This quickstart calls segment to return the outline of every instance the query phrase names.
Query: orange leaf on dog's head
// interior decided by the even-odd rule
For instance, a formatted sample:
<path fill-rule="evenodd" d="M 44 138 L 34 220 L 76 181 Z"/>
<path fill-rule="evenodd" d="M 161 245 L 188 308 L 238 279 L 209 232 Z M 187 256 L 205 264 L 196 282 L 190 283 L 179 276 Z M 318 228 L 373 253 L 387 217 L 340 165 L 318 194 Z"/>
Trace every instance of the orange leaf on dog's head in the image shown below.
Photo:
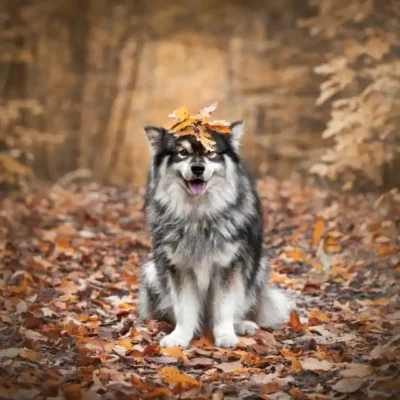
<path fill-rule="evenodd" d="M 168 115 L 168 117 L 173 118 L 174 118 L 177 120 L 182 121 L 187 118 L 190 117 L 190 110 L 186 107 L 180 107 L 172 113 Z"/>
<path fill-rule="evenodd" d="M 216 102 L 212 104 L 206 107 L 205 107 L 199 111 L 199 115 L 202 117 L 206 118 L 210 118 L 212 114 L 218 106 L 218 103 Z"/>
<path fill-rule="evenodd" d="M 175 132 L 177 132 L 181 131 L 185 129 L 196 122 L 197 120 L 193 118 L 185 118 L 184 120 L 180 121 L 177 122 L 172 125 L 170 129 L 171 130 Z"/>

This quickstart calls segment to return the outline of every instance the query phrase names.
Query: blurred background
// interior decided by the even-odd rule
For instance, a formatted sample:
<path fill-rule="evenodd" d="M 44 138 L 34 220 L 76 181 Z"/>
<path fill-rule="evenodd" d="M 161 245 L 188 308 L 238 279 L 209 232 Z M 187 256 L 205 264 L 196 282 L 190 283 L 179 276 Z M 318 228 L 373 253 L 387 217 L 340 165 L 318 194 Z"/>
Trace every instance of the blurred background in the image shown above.
<path fill-rule="evenodd" d="M 252 170 L 259 175 L 268 174 L 282 178 L 297 172 L 319 177 L 328 182 L 337 182 L 345 189 L 360 187 L 383 189 L 399 185 L 400 113 L 400 1 L 396 0 L 176 0 L 168 2 L 156 0 L 0 0 L 0 188 L 29 186 L 34 182 L 64 182 L 79 176 L 87 176 L 104 183 L 143 185 L 150 153 L 142 129 L 145 124 L 166 125 L 168 114 L 178 107 L 188 106 L 193 112 L 216 101 L 220 104 L 214 117 L 229 120 L 245 119 L 246 124 L 243 153 Z"/>

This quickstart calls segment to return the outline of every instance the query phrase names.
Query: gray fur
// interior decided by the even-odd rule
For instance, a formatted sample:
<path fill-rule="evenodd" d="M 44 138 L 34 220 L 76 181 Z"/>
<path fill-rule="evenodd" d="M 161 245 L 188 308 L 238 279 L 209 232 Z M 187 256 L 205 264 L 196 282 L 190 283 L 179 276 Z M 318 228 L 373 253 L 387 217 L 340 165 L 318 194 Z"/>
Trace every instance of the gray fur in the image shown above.
<path fill-rule="evenodd" d="M 269 284 L 269 271 L 261 256 L 263 235 L 261 206 L 252 180 L 244 167 L 238 151 L 243 125 L 242 121 L 232 124 L 232 135 L 226 135 L 216 132 L 211 133 L 216 143 L 215 152 L 207 152 L 193 136 L 176 138 L 162 128 L 148 127 L 144 128 L 154 153 L 149 170 L 146 198 L 146 209 L 153 246 L 153 258 L 142 267 L 139 300 L 139 319 L 166 319 L 176 323 L 175 330 L 160 341 L 162 347 L 178 346 L 187 347 L 194 334 L 208 327 L 213 331 L 216 345 L 226 347 L 236 346 L 238 339 L 236 334 L 254 334 L 257 327 L 278 326 L 287 319 L 290 309 L 289 301 L 282 292 Z M 204 169 L 200 177 L 193 166 L 198 166 Z M 192 191 L 197 187 L 206 188 L 199 194 Z"/>

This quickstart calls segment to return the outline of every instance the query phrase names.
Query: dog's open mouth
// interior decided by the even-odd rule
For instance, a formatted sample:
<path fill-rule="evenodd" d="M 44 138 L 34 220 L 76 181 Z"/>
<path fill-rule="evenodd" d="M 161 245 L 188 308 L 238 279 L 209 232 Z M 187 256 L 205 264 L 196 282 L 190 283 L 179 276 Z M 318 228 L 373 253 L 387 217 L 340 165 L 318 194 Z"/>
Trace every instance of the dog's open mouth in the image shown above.
<path fill-rule="evenodd" d="M 188 188 L 190 192 L 194 195 L 200 195 L 204 192 L 206 184 L 207 183 L 202 180 L 198 179 L 194 179 L 196 180 L 186 181 L 186 183 Z"/>

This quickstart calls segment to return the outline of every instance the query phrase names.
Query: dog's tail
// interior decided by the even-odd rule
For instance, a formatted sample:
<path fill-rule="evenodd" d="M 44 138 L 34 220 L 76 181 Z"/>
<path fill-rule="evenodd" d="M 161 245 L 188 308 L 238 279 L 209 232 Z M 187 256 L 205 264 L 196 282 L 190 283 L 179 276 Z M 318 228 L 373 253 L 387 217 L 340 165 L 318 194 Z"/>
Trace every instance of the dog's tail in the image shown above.
<path fill-rule="evenodd" d="M 282 290 L 268 283 L 264 285 L 261 293 L 256 314 L 256 323 L 261 327 L 268 328 L 266 327 L 277 328 L 289 320 L 290 313 L 294 308 L 294 302 L 292 298 Z"/>

